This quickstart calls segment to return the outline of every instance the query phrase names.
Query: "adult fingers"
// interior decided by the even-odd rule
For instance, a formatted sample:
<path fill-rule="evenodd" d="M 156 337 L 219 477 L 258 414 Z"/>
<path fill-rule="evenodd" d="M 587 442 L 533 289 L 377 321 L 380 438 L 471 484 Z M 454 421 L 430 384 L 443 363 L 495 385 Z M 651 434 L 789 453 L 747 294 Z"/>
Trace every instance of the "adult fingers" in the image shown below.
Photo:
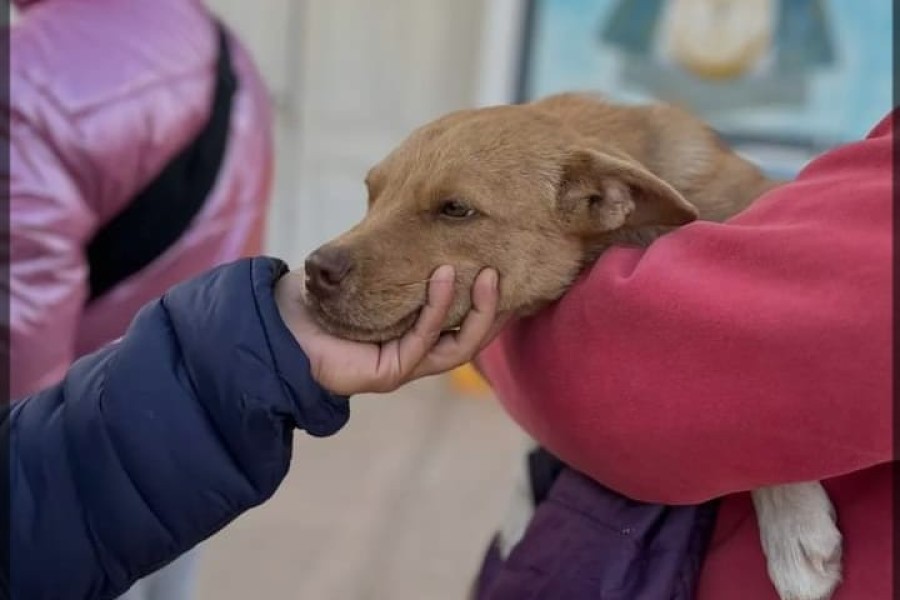
<path fill-rule="evenodd" d="M 443 324 L 453 302 L 454 292 L 455 272 L 452 266 L 445 265 L 437 268 L 428 282 L 427 299 L 413 328 L 398 340 L 396 344 L 382 345 L 379 363 L 379 376 L 384 378 L 387 385 L 399 385 L 415 368 L 429 352 L 439 338 Z"/>

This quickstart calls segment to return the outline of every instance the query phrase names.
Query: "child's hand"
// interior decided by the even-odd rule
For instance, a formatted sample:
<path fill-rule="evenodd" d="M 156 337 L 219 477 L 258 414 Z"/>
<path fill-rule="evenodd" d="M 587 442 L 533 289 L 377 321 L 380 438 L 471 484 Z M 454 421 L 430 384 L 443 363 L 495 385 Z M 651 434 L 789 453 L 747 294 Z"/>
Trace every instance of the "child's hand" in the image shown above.
<path fill-rule="evenodd" d="M 380 344 L 355 342 L 336 337 L 322 330 L 309 315 L 302 300 L 302 292 L 305 282 L 301 273 L 288 273 L 276 285 L 275 298 L 285 322 L 308 357 L 314 379 L 325 388 L 334 393 L 346 395 L 368 392 L 389 392 L 414 379 L 443 372 L 468 362 L 491 341 L 506 320 L 496 314 L 499 296 L 496 272 L 490 269 L 483 270 L 476 279 L 472 289 L 472 309 L 457 332 L 441 334 L 441 327 L 452 303 L 454 292 L 454 272 L 452 267 L 445 266 L 437 269 L 430 279 L 427 301 L 414 327 L 401 338 Z"/>

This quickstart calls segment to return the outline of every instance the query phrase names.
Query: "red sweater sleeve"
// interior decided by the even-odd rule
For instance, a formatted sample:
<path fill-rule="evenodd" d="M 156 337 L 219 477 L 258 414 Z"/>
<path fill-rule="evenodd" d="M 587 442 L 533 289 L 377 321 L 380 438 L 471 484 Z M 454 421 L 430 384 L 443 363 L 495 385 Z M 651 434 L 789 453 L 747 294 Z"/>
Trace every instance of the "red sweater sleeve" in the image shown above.
<path fill-rule="evenodd" d="M 697 222 L 664 237 L 645 250 L 617 248 L 607 252 L 563 299 L 537 316 L 514 323 L 480 356 L 480 364 L 509 412 L 542 445 L 579 470 L 633 498 L 671 504 L 692 503 L 769 484 L 825 479 L 891 460 L 892 449 L 891 402 L 892 137 L 889 117 L 863 141 L 831 151 L 810 164 L 795 182 L 772 191 L 727 224 Z"/>

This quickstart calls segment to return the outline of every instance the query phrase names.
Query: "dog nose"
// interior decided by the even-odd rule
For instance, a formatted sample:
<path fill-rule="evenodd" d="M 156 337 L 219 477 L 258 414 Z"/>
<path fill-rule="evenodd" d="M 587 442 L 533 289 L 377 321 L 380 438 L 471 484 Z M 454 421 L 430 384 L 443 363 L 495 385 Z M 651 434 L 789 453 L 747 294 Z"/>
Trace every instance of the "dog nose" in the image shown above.
<path fill-rule="evenodd" d="M 338 291 L 343 281 L 352 268 L 352 264 L 349 253 L 342 248 L 325 246 L 312 253 L 305 262 L 306 286 L 308 291 L 319 298 L 324 298 L 332 295 Z"/>

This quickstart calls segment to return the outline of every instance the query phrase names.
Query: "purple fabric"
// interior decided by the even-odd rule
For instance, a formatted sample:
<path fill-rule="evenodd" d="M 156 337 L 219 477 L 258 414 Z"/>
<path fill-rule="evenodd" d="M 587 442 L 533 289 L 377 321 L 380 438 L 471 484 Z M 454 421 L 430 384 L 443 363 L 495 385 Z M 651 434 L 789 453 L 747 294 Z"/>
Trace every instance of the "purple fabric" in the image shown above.
<path fill-rule="evenodd" d="M 506 561 L 502 560 L 495 544 L 489 549 L 476 585 L 475 596 L 476 600 L 535 600 L 539 599 L 594 600 L 687 600 L 693 597 L 703 558 L 715 521 L 716 503 L 676 507 L 646 504 L 630 500 L 567 468 L 559 476 L 545 501 L 539 505 L 523 539 L 515 547 Z"/>

